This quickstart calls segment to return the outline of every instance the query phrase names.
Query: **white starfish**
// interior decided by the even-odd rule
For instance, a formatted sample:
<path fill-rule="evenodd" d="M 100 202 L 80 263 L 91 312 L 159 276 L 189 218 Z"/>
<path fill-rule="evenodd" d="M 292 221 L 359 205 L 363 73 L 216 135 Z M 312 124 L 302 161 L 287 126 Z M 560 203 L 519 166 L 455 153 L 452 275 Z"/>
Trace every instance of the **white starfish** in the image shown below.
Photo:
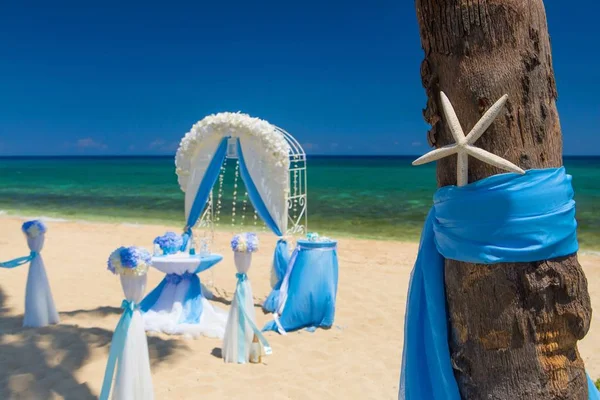
<path fill-rule="evenodd" d="M 441 97 L 442 107 L 450 130 L 456 142 L 455 144 L 445 146 L 434 150 L 413 161 L 412 165 L 419 165 L 434 161 L 453 154 L 457 154 L 457 186 L 465 186 L 468 182 L 468 156 L 470 155 L 484 162 L 502 169 L 522 174 L 526 172 L 512 163 L 500 157 L 480 148 L 474 147 L 473 143 L 480 138 L 500 112 L 508 98 L 508 95 L 502 96 L 497 102 L 492 105 L 475 125 L 466 137 L 465 136 L 455 112 L 449 100 L 445 94 L 441 91 Z"/>

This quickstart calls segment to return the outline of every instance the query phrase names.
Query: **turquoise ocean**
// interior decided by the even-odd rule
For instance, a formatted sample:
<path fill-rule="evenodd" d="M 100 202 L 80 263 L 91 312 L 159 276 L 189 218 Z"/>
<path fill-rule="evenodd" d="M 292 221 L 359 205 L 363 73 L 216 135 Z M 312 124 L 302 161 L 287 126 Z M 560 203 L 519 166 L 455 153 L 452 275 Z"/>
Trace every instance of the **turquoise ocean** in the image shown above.
<path fill-rule="evenodd" d="M 41 216 L 80 220 L 104 220 L 131 223 L 161 223 L 184 226 L 183 203 L 184 196 L 177 183 L 173 157 L 54 157 L 50 158 L 16 157 L 0 159 L 0 212 L 25 216 Z M 412 167 L 410 163 L 414 157 L 314 157 L 308 158 L 308 229 L 329 236 L 351 236 L 403 240 L 417 240 L 436 186 L 435 165 Z M 579 237 L 582 248 L 600 249 L 600 157 L 564 158 L 567 171 L 572 175 L 576 194 Z M 228 170 L 229 178 L 225 180 L 223 207 L 221 224 L 231 227 L 225 216 L 232 211 L 233 171 Z M 247 212 L 248 229 L 264 229 L 259 226 L 252 228 L 253 212 L 249 207 Z M 238 195 L 238 221 L 240 221 L 241 200 Z"/>

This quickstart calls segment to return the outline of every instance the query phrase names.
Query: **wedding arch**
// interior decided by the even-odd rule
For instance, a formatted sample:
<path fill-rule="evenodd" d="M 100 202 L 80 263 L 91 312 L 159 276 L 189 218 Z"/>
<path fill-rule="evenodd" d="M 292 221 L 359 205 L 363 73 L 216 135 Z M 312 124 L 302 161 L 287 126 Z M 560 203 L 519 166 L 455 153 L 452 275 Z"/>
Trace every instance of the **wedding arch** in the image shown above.
<path fill-rule="evenodd" d="M 240 113 L 225 112 L 208 116 L 196 123 L 183 138 L 177 151 L 175 162 L 179 185 L 185 194 L 185 210 L 186 226 L 184 230 L 184 247 L 193 236 L 192 229 L 196 226 L 213 232 L 216 214 L 220 213 L 224 167 L 228 160 L 235 160 L 235 174 L 233 188 L 232 222 L 235 216 L 238 185 L 238 175 L 245 187 L 243 204 L 246 208 L 246 197 L 254 208 L 255 213 L 275 235 L 279 237 L 275 251 L 271 283 L 273 287 L 279 286 L 286 270 L 289 256 L 288 237 L 306 233 L 307 227 L 306 155 L 302 147 L 294 137 L 284 130 L 264 120 Z M 219 190 L 215 201 L 212 190 L 218 182 Z"/>

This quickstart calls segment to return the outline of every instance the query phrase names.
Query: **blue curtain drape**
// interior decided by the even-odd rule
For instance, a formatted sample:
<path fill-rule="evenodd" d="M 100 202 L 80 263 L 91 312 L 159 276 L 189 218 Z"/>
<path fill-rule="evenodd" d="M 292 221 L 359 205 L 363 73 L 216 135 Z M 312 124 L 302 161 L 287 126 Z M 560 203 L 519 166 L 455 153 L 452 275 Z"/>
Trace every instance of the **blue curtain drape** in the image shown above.
<path fill-rule="evenodd" d="M 440 188 L 434 196 L 434 205 L 427 218 L 422 234 L 419 252 L 412 274 L 409 289 L 405 320 L 405 335 L 399 399 L 416 400 L 426 399 L 437 400 L 460 400 L 460 393 L 453 373 L 448 342 L 448 319 L 445 300 L 444 273 L 444 258 L 483 264 L 538 261 L 573 254 L 579 249 L 576 234 L 575 205 L 570 177 L 562 167 L 557 169 L 531 170 L 524 175 L 508 174 L 497 175 L 463 187 L 452 186 Z M 600 395 L 588 377 L 590 400 L 600 400 Z"/>
<path fill-rule="evenodd" d="M 282 237 L 285 232 L 281 232 L 277 224 L 274 220 L 266 206 L 248 171 L 245 161 L 239 137 L 236 144 L 240 167 L 240 174 L 248 192 L 248 196 L 256 211 L 259 216 L 272 231 L 280 238 L 277 243 L 274 255 L 273 266 L 277 275 L 278 281 L 273 290 L 269 295 L 263 306 L 264 309 L 270 312 L 274 312 L 276 306 L 278 301 L 278 295 L 281 284 L 286 271 L 289 259 L 288 242 Z"/>
<path fill-rule="evenodd" d="M 183 237 L 183 243 L 180 251 L 184 251 L 188 244 L 192 233 L 191 229 L 200 217 L 208 200 L 213 187 L 218 179 L 219 173 L 227 153 L 227 149 L 228 137 L 224 137 L 219 144 L 206 170 L 203 178 L 199 186 L 192 206 L 186 222 L 186 228 Z"/>

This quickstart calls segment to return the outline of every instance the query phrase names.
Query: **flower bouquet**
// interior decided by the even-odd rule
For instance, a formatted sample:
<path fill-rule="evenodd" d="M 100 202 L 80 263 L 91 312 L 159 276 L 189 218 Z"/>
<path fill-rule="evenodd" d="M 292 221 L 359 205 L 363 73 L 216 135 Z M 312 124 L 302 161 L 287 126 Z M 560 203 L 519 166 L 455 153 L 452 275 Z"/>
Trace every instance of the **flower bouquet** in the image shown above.
<path fill-rule="evenodd" d="M 164 235 L 156 237 L 153 243 L 159 247 L 162 251 L 163 255 L 175 254 L 180 250 L 183 244 L 183 240 L 182 236 L 174 232 L 166 232 Z"/>
<path fill-rule="evenodd" d="M 259 243 L 258 236 L 254 233 L 242 233 L 234 236 L 231 241 L 231 247 L 234 252 L 234 260 L 237 267 L 245 272 L 246 272 L 250 265 L 252 256 L 253 253 L 259 250 Z"/>
<path fill-rule="evenodd" d="M 22 230 L 25 235 L 29 238 L 36 238 L 41 235 L 46 233 L 47 229 L 45 225 L 42 221 L 38 220 L 26 221 L 22 226 Z"/>

